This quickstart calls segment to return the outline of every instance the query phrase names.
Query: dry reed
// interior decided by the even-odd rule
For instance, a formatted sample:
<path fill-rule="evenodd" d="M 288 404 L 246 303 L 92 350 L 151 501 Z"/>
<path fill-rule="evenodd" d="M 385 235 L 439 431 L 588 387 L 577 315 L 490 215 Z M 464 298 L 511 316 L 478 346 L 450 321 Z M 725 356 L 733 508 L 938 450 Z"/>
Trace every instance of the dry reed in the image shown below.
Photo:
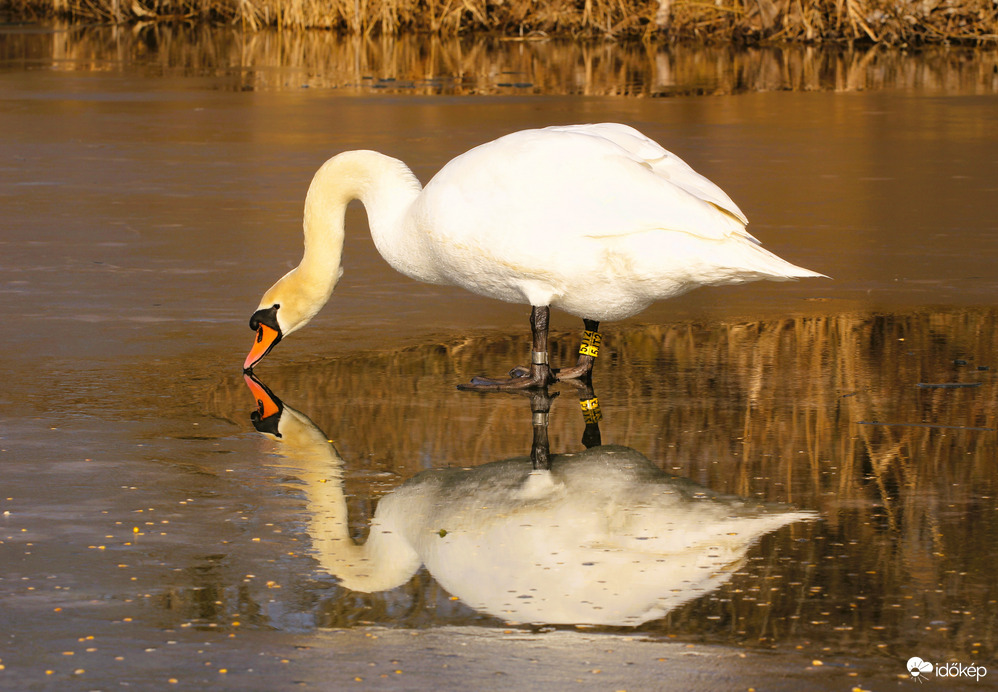
<path fill-rule="evenodd" d="M 176 21 L 233 23 L 250 30 L 272 27 L 296 29 L 319 28 L 357 35 L 415 32 L 443 35 L 484 32 L 523 39 L 551 36 L 627 38 L 711 41 L 860 41 L 897 45 L 925 43 L 994 43 L 998 37 L 998 6 L 990 0 L 925 0 L 919 3 L 896 0 L 725 0 L 550 0 L 541 3 L 524 0 L 5 0 L 0 9 L 18 16 L 55 16 L 115 23 Z"/>

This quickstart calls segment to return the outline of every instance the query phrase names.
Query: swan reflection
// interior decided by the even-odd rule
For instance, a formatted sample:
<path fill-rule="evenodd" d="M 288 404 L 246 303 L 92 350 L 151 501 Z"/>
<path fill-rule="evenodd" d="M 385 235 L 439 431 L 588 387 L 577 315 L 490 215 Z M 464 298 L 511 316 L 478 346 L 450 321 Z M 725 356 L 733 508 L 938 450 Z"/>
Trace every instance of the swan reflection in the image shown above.
<path fill-rule="evenodd" d="M 774 503 L 765 504 L 713 492 L 690 480 L 666 474 L 636 450 L 621 446 L 598 445 L 577 453 L 548 455 L 547 468 L 535 469 L 530 457 L 521 457 L 465 468 L 441 468 L 421 472 L 379 500 L 367 541 L 359 545 L 351 538 L 342 481 L 344 462 L 330 440 L 307 416 L 284 404 L 254 377 L 245 377 L 259 408 L 252 416 L 258 430 L 282 442 L 279 452 L 297 466 L 309 506 L 309 530 L 316 559 L 347 588 L 366 593 L 403 586 L 423 564 L 444 588 L 475 609 L 509 621 L 556 624 L 635 625 L 661 617 L 678 606 L 721 587 L 744 562 L 749 547 L 762 536 L 792 522 L 814 518 L 817 514 Z M 546 406 L 534 397 L 535 447 L 546 444 L 546 436 L 538 435 L 538 409 Z"/>

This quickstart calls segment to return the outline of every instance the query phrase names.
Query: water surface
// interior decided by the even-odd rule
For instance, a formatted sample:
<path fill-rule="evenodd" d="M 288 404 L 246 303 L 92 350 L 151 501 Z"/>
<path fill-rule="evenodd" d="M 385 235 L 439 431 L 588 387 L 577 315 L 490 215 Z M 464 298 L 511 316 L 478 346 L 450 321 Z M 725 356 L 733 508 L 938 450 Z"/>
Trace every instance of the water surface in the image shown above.
<path fill-rule="evenodd" d="M 0 682 L 11 689 L 203 686 L 270 689 L 352 683 L 415 689 L 477 682 L 500 689 L 548 685 L 658 690 L 665 673 L 682 688 L 895 687 L 909 657 L 996 667 L 996 359 L 998 104 L 988 54 L 869 57 L 896 75 L 950 75 L 939 79 L 900 79 L 799 91 L 741 86 L 730 66 L 710 74 L 711 90 L 682 73 L 671 98 L 636 98 L 657 88 L 628 69 L 586 91 L 565 77 L 576 63 L 533 45 L 515 48 L 561 66 L 546 82 L 531 74 L 520 88 L 499 86 L 509 53 L 480 53 L 492 76 L 481 80 L 445 60 L 419 88 L 375 83 L 424 65 L 338 47 L 364 66 L 345 78 L 322 62 L 236 70 L 231 60 L 187 70 L 177 51 L 207 56 L 209 43 L 117 41 L 129 49 L 108 58 L 106 37 L 17 30 L 0 34 L 0 197 L 0 320 L 5 325 L 0 396 Z M 300 257 L 301 204 L 311 175 L 326 157 L 347 148 L 375 148 L 407 161 L 424 182 L 452 156 L 512 129 L 604 119 L 634 124 L 722 186 L 751 218 L 750 230 L 775 252 L 834 280 L 701 290 L 605 328 L 593 393 L 558 386 L 548 414 L 547 437 L 554 454 L 580 454 L 587 427 L 579 399 L 599 398 L 601 443 L 629 449 L 695 494 L 735 496 L 746 504 L 817 513 L 758 536 L 743 557 L 714 566 L 726 579 L 648 620 L 627 626 L 528 621 L 463 600 L 422 566 L 403 585 L 370 593 L 347 588 L 321 560 L 329 497 L 343 498 L 350 537 L 362 542 L 383 498 L 410 492 L 417 473 L 515 459 L 525 469 L 535 435 L 529 398 L 459 393 L 454 384 L 519 363 L 527 352 L 526 311 L 451 289 L 417 284 L 391 271 L 373 248 L 360 208 L 349 213 L 344 276 L 331 303 L 310 327 L 283 342 L 258 369 L 257 376 L 286 406 L 310 420 L 308 445 L 262 436 L 249 419 L 257 404 L 238 371 L 252 336 L 245 324 L 264 289 Z M 574 318 L 555 314 L 555 362 L 571 359 L 579 336 Z M 623 65 L 635 52 L 602 49 Z M 816 65 L 841 65 L 842 55 L 822 55 Z"/>

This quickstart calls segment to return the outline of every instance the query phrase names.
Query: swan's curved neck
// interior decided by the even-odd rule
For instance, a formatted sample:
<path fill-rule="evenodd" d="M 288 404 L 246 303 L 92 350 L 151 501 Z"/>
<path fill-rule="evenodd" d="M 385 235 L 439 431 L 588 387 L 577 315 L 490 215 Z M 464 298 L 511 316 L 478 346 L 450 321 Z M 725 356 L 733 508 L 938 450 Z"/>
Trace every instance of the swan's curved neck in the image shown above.
<path fill-rule="evenodd" d="M 314 176 L 306 197 L 304 215 L 305 253 L 299 268 L 310 279 L 326 278 L 334 285 L 339 276 L 344 234 L 346 206 L 357 198 L 364 204 L 373 238 L 378 249 L 391 263 L 390 256 L 384 249 L 399 246 L 405 229 L 404 219 L 409 208 L 422 189 L 421 184 L 402 161 L 371 151 L 352 151 L 340 154 L 327 161 Z"/>

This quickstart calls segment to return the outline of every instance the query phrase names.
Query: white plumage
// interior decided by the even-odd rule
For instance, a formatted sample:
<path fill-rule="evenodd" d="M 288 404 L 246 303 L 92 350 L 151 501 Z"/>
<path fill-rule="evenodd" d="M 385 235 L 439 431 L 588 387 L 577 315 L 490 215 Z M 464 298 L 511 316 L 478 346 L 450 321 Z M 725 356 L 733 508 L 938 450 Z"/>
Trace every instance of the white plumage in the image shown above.
<path fill-rule="evenodd" d="M 394 269 L 423 282 L 457 285 L 482 296 L 543 308 L 554 307 L 592 321 L 619 320 L 638 313 L 653 302 L 677 296 L 699 286 L 730 284 L 764 279 L 785 280 L 823 275 L 794 265 L 767 251 L 745 230 L 746 216 L 721 189 L 692 169 L 686 163 L 631 127 L 608 123 L 519 131 L 472 149 L 447 163 L 423 189 L 403 162 L 371 151 L 345 152 L 327 161 L 315 175 L 307 196 L 304 216 L 305 254 L 300 265 L 271 288 L 260 303 L 258 313 L 278 307 L 274 328 L 281 338 L 306 324 L 328 299 L 339 276 L 346 203 L 359 198 L 366 207 L 376 248 Z M 271 345 L 252 351 L 245 367 L 251 367 Z"/>

